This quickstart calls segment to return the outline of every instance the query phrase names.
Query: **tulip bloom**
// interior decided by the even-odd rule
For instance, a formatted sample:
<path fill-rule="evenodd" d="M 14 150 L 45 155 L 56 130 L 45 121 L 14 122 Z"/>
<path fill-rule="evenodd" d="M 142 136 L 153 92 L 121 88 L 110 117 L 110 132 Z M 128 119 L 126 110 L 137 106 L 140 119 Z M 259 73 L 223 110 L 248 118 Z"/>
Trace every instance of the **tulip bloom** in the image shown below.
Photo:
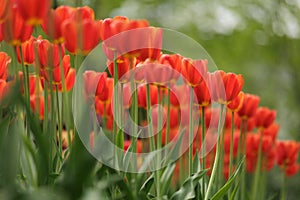
<path fill-rule="evenodd" d="M 89 53 L 100 41 L 100 33 L 101 25 L 102 21 L 95 21 L 93 11 L 88 7 L 84 7 L 82 8 L 77 8 L 72 14 L 71 18 L 64 21 L 62 25 L 62 35 L 65 40 L 65 46 L 68 51 L 73 54 L 81 54 L 85 55 Z"/>
<path fill-rule="evenodd" d="M 86 71 L 85 72 L 83 75 L 84 79 L 85 93 L 87 97 L 91 97 L 90 96 L 94 98 L 96 96 L 100 95 L 104 90 L 104 89 L 106 86 L 107 73 L 105 72 Z"/>
<path fill-rule="evenodd" d="M 14 6 L 10 12 L 6 20 L 0 26 L 0 30 L 2 33 L 3 38 L 6 42 L 11 44 L 13 46 L 19 46 L 24 42 L 30 39 L 31 36 L 33 31 L 33 27 L 27 24 L 21 16 L 16 6 Z"/>
<path fill-rule="evenodd" d="M 261 107 L 257 109 L 255 117 L 256 122 L 256 126 L 260 129 L 264 129 L 269 127 L 274 121 L 276 116 L 276 112 L 275 110 L 271 110 L 265 107 Z"/>
<path fill-rule="evenodd" d="M 194 87 L 194 91 L 196 95 L 197 99 L 197 102 L 195 102 L 196 104 L 202 106 L 200 107 L 205 107 L 209 105 L 211 102 L 210 92 L 207 86 L 205 81 L 202 81 L 200 84 Z"/>
<path fill-rule="evenodd" d="M 22 51 L 23 59 L 24 64 L 27 65 L 33 64 L 34 60 L 35 60 L 34 53 L 34 42 L 37 40 L 33 37 L 31 37 L 28 41 L 24 42 L 21 46 Z M 17 54 L 18 62 L 21 63 L 22 61 L 21 59 L 20 48 L 17 48 Z"/>
<path fill-rule="evenodd" d="M 244 99 L 243 105 L 242 106 L 238 112 L 239 116 L 244 119 L 248 119 L 252 117 L 256 114 L 256 111 L 258 107 L 259 101 L 260 103 L 260 98 L 258 96 L 250 94 L 245 94 Z"/>
<path fill-rule="evenodd" d="M 3 22 L 6 18 L 7 17 L 9 12 L 11 8 L 11 0 L 0 0 L 0 24 L 3 23 Z"/>
<path fill-rule="evenodd" d="M 22 17 L 26 22 L 27 24 L 32 25 L 37 25 L 41 24 L 43 20 L 48 12 L 50 8 L 51 2 L 50 0 L 29 0 L 31 1 L 25 0 L 16 0 L 16 3 L 20 13 Z"/>
<path fill-rule="evenodd" d="M 237 97 L 241 90 L 243 86 L 244 82 L 242 75 L 237 75 L 233 73 L 225 73 L 224 71 L 220 70 L 213 73 L 209 73 L 208 78 L 208 82 L 211 93 L 211 96 L 212 100 L 221 104 L 229 104 L 233 99 Z"/>
<path fill-rule="evenodd" d="M 227 107 L 230 111 L 235 112 L 239 111 L 243 104 L 244 98 L 244 93 L 241 91 L 236 98 L 233 99 L 227 106 Z"/>
<path fill-rule="evenodd" d="M 101 37 L 103 41 L 121 32 L 138 28 L 142 28 L 150 26 L 147 20 L 130 20 L 126 17 L 122 16 L 117 16 L 112 19 L 111 18 L 107 18 L 104 20 L 103 20 L 101 32 Z"/>
<path fill-rule="evenodd" d="M 188 58 L 184 58 L 182 59 L 181 68 L 181 72 L 186 81 L 190 86 L 194 87 L 198 85 L 202 82 L 202 80 L 206 78 L 207 74 L 208 65 L 208 61 L 206 60 L 193 60 Z"/>
<path fill-rule="evenodd" d="M 264 136 L 268 136 L 271 137 L 273 142 L 275 142 L 275 140 L 276 140 L 279 128 L 280 128 L 278 124 L 273 123 L 272 125 L 271 125 L 267 128 L 262 131 L 262 135 Z"/>
<path fill-rule="evenodd" d="M 60 49 L 61 47 L 62 55 L 61 55 L 63 58 L 64 54 L 64 49 L 60 46 L 59 45 L 50 43 L 48 40 L 43 39 L 39 38 L 36 42 L 38 49 L 39 61 L 41 70 L 45 70 L 52 69 L 58 66 L 59 66 L 60 60 Z"/>
<path fill-rule="evenodd" d="M 4 80 L 5 81 L 6 81 L 8 74 L 8 67 L 11 62 L 11 58 L 4 52 L 0 52 L 0 79 Z"/>
<path fill-rule="evenodd" d="M 120 82 L 124 83 L 129 81 L 130 79 L 130 73 L 126 73 L 131 69 L 129 68 L 135 67 L 135 63 L 134 59 L 132 59 L 125 57 L 121 57 L 116 60 L 116 61 L 118 68 L 118 78 Z M 114 62 L 109 60 L 107 62 L 108 69 L 112 77 L 114 77 Z"/>
<path fill-rule="evenodd" d="M 277 164 L 285 171 L 286 175 L 291 175 L 289 176 L 296 174 L 299 169 L 299 164 L 297 164 L 297 160 L 299 152 L 300 146 L 300 144 L 294 141 L 278 141 L 276 145 L 277 151 Z"/>
<path fill-rule="evenodd" d="M 65 87 L 66 91 L 70 91 L 73 87 L 74 86 L 76 73 L 75 69 L 70 67 L 70 57 L 69 55 L 65 55 L 62 61 L 62 66 L 65 82 Z M 59 92 L 60 91 L 64 91 L 64 88 L 62 84 L 61 73 L 61 68 L 59 67 L 55 67 L 53 70 L 53 83 L 57 85 L 58 85 Z"/>
<path fill-rule="evenodd" d="M 58 43 L 59 44 L 63 43 L 65 39 L 64 38 L 62 34 L 62 25 L 64 22 L 65 21 L 71 17 L 71 13 L 73 12 L 73 8 L 72 8 L 68 6 L 60 6 L 54 10 L 52 9 L 49 13 L 48 17 L 44 19 L 42 26 L 43 29 L 46 34 L 50 36 L 54 43 Z"/>

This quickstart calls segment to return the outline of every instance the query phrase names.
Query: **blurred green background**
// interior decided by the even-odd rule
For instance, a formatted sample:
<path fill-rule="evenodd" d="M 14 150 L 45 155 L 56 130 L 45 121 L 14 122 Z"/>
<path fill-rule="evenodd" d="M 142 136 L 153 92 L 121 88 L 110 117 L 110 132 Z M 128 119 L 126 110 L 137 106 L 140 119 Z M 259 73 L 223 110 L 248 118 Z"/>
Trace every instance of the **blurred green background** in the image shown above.
<path fill-rule="evenodd" d="M 293 139 L 300 140 L 300 48 L 300 0 L 272 0 L 256 1 L 224 0 L 220 1 L 214 0 L 130 0 L 85 0 L 77 1 L 71 0 L 61 1 L 57 0 L 57 5 L 64 4 L 76 6 L 80 3 L 91 6 L 95 10 L 96 18 L 101 19 L 118 15 L 124 15 L 130 18 L 147 19 L 151 25 L 177 30 L 189 36 L 199 42 L 213 58 L 219 69 L 243 74 L 245 81 L 244 91 L 261 96 L 261 106 L 266 106 L 277 110 L 277 121 L 280 125 L 279 139 Z M 288 181 L 289 199 L 296 199 L 300 194 L 300 178 L 299 174 Z M 270 192 L 279 188 L 280 178 L 273 175 L 280 171 L 275 168 L 269 176 Z"/>

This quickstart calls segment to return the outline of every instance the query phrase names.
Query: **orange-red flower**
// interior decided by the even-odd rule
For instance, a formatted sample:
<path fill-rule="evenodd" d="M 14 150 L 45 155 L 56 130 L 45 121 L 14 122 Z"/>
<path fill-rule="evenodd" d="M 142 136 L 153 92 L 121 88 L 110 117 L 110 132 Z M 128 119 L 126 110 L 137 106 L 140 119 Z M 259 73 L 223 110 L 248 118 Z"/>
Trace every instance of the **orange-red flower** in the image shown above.
<path fill-rule="evenodd" d="M 9 0 L 0 0 L 0 24 L 5 20 L 11 8 L 11 2 L 13 1 Z"/>
<path fill-rule="evenodd" d="M 140 62 L 137 66 L 138 69 L 139 67 L 142 71 L 143 69 L 144 76 L 147 83 L 153 84 L 161 86 L 166 86 L 170 83 L 175 81 L 174 80 L 179 76 L 179 73 L 178 73 L 168 65 L 160 64 L 159 62 L 150 60 L 151 59 L 148 59 L 144 62 Z"/>
<path fill-rule="evenodd" d="M 25 65 L 29 65 L 33 63 L 35 61 L 34 50 L 34 42 L 37 40 L 33 37 L 31 37 L 28 41 L 24 42 L 21 46 L 22 50 L 23 60 Z M 21 60 L 20 48 L 17 48 L 17 55 L 18 61 L 19 63 L 23 62 Z"/>
<path fill-rule="evenodd" d="M 195 100 L 197 101 L 196 104 L 201 106 L 202 107 L 208 106 L 211 102 L 210 92 L 207 86 L 207 83 L 204 81 L 203 80 L 200 84 L 194 87 L 194 91 L 196 95 L 197 99 Z"/>
<path fill-rule="evenodd" d="M 33 27 L 29 25 L 28 26 L 22 17 L 21 17 L 19 12 L 16 6 L 13 6 L 12 10 L 10 10 L 10 12 L 6 20 L 0 26 L 0 30 L 2 33 L 3 39 L 8 43 L 9 43 L 14 46 L 19 46 L 24 42 L 30 38 L 33 31 Z"/>
<path fill-rule="evenodd" d="M 83 75 L 84 81 L 85 93 L 87 97 L 92 97 L 92 98 L 101 94 L 106 86 L 107 73 L 105 72 L 98 72 L 87 70 L 89 71 L 85 71 Z"/>
<path fill-rule="evenodd" d="M 294 141 L 278 141 L 276 145 L 277 149 L 277 164 L 285 171 L 286 175 L 291 175 L 289 176 L 296 174 L 299 169 L 299 164 L 297 164 L 298 154 L 299 154 L 300 144 Z"/>
<path fill-rule="evenodd" d="M 182 59 L 181 68 L 181 72 L 186 81 L 190 86 L 194 87 L 200 84 L 202 80 L 206 78 L 207 74 L 208 66 L 208 61 L 206 60 L 193 60 L 189 58 L 184 58 Z"/>
<path fill-rule="evenodd" d="M 72 13 L 74 9 L 68 6 L 60 6 L 55 9 L 54 11 L 52 8 L 48 15 L 44 20 L 42 26 L 43 29 L 46 34 L 50 36 L 54 43 L 59 43 L 59 44 L 63 43 L 65 39 L 64 38 L 62 34 L 62 26 L 63 22 L 71 17 L 71 13 Z"/>
<path fill-rule="evenodd" d="M 129 57 L 135 57 L 142 61 L 148 58 L 154 60 L 159 59 L 162 42 L 162 30 L 159 28 L 149 27 L 147 20 L 129 20 L 127 17 L 118 16 L 112 19 L 109 18 L 102 21 L 101 37 L 104 42 L 103 45 L 104 50 L 107 56 L 110 60 L 114 60 L 114 52 L 117 51 L 119 55 L 123 55 Z M 117 36 L 109 40 L 109 38 L 122 32 L 128 31 L 133 29 L 137 29 Z"/>
<path fill-rule="evenodd" d="M 119 57 L 116 61 L 116 63 L 118 67 L 118 78 L 120 82 L 125 83 L 123 82 L 128 82 L 130 79 L 130 73 L 126 73 L 131 69 L 129 68 L 135 67 L 135 60 L 122 56 L 123 57 Z M 108 69 L 113 78 L 114 75 L 114 62 L 109 60 L 107 62 Z"/>
<path fill-rule="evenodd" d="M 275 142 L 275 140 L 276 140 L 279 128 L 280 128 L 278 124 L 273 123 L 272 125 L 271 125 L 267 128 L 262 131 L 262 135 L 264 136 L 268 136 L 271 137 L 273 142 Z"/>
<path fill-rule="evenodd" d="M 64 21 L 62 25 L 62 34 L 65 39 L 65 46 L 68 51 L 73 54 L 82 54 L 87 55 L 100 41 L 100 35 L 101 25 L 102 21 L 95 21 L 93 11 L 88 7 L 84 7 L 78 8 L 73 13 L 71 18 Z"/>
<path fill-rule="evenodd" d="M 65 82 L 65 87 L 66 91 L 70 91 L 73 87 L 74 86 L 76 73 L 75 69 L 70 67 L 70 57 L 69 55 L 65 55 L 62 61 L 62 66 Z M 64 88 L 62 84 L 61 74 L 60 67 L 57 67 L 53 69 L 53 78 L 54 84 L 57 84 L 58 86 L 59 91 L 64 91 Z"/>
<path fill-rule="evenodd" d="M 212 100 L 221 104 L 229 104 L 233 99 L 237 97 L 239 93 L 242 89 L 244 82 L 242 75 L 237 75 L 233 73 L 225 73 L 225 72 L 221 70 L 210 73 L 209 73 L 208 77 L 208 81 L 209 87 L 211 94 L 211 98 Z"/>
<path fill-rule="evenodd" d="M 11 58 L 4 52 L 0 52 L 0 79 L 4 80 L 5 81 L 6 81 L 8 74 L 8 67 L 11 61 Z"/>
<path fill-rule="evenodd" d="M 26 22 L 27 23 L 31 25 L 37 25 L 41 24 L 43 20 L 48 12 L 50 8 L 51 2 L 50 0 L 29 0 L 31 1 L 25 0 L 16 0 L 16 3 L 20 13 L 22 17 Z"/>
<path fill-rule="evenodd" d="M 263 129 L 267 128 L 274 122 L 276 115 L 276 111 L 274 110 L 270 110 L 269 108 L 265 107 L 261 107 L 257 109 L 255 116 L 256 125 L 259 129 Z"/>
<path fill-rule="evenodd" d="M 147 20 L 130 20 L 126 17 L 122 16 L 117 16 L 113 18 L 107 18 L 104 20 L 103 20 L 101 32 L 101 37 L 103 41 L 121 32 L 133 29 L 139 28 L 148 27 L 149 25 Z"/>
<path fill-rule="evenodd" d="M 106 80 L 105 86 L 101 92 L 102 93 L 96 93 L 97 97 L 102 101 L 106 103 L 107 103 L 111 102 L 114 88 L 114 82 L 113 78 L 106 78 L 105 82 Z"/>
<path fill-rule="evenodd" d="M 48 40 L 39 38 L 36 42 L 38 48 L 39 62 L 41 70 L 45 70 L 52 69 L 58 66 L 59 66 L 60 60 L 60 56 L 64 57 L 64 49 L 60 46 L 56 44 L 50 43 Z M 61 52 L 62 55 L 60 55 L 60 50 Z"/>
<path fill-rule="evenodd" d="M 244 93 L 241 91 L 236 98 L 233 99 L 227 106 L 227 107 L 231 112 L 235 112 L 239 111 L 243 104 L 244 98 Z"/>
<path fill-rule="evenodd" d="M 275 147 L 274 142 L 273 142 L 271 137 L 267 136 L 262 136 L 259 134 L 253 134 L 249 133 L 251 134 L 247 134 L 246 139 L 246 167 L 248 172 L 252 172 L 255 170 L 258 157 L 260 139 L 262 139 L 262 144 L 261 148 L 262 152 L 262 166 L 261 166 L 263 170 L 270 170 L 274 165 L 276 156 L 275 151 Z"/>
<path fill-rule="evenodd" d="M 260 103 L 260 98 L 258 96 L 250 94 L 245 94 L 243 104 L 238 113 L 241 118 L 246 119 L 253 117 L 256 113 L 256 111 L 258 107 L 259 101 Z"/>

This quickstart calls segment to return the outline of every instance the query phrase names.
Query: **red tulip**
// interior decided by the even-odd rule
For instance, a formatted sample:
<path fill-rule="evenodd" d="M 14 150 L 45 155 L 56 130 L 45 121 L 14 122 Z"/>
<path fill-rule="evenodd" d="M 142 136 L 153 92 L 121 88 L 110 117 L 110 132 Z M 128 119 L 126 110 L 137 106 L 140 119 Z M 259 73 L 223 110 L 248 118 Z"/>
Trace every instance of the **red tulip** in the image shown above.
<path fill-rule="evenodd" d="M 2 21 L 5 21 L 8 15 L 11 8 L 11 2 L 13 1 L 9 0 L 0 0 L 0 24 L 4 22 Z"/>
<path fill-rule="evenodd" d="M 89 53 L 100 41 L 100 35 L 101 25 L 102 21 L 95 21 L 93 11 L 88 7 L 84 7 L 82 8 L 77 8 L 73 13 L 71 18 L 64 21 L 62 25 L 62 34 L 65 39 L 65 46 L 68 51 L 73 54 L 81 54 L 85 55 Z"/>
<path fill-rule="evenodd" d="M 11 58 L 4 52 L 0 52 L 0 79 L 4 80 L 5 81 L 6 81 L 8 74 L 8 67 L 11 62 Z"/>
<path fill-rule="evenodd" d="M 194 91 L 196 95 L 197 99 L 197 100 L 196 104 L 202 106 L 200 107 L 205 107 L 209 105 L 211 102 L 210 92 L 207 86 L 205 81 L 202 81 L 200 84 L 194 87 Z"/>
<path fill-rule="evenodd" d="M 60 46 L 59 45 L 50 43 L 48 40 L 44 39 L 38 38 L 36 42 L 38 49 L 39 60 L 40 68 L 41 70 L 45 70 L 52 69 L 60 65 L 60 56 L 64 57 L 64 49 Z M 60 55 L 60 50 L 61 52 L 62 55 Z M 61 47 L 61 51 L 60 49 Z"/>
<path fill-rule="evenodd" d="M 48 12 L 50 8 L 51 2 L 50 0 L 29 0 L 31 1 L 25 0 L 15 0 L 20 13 L 23 19 L 30 25 L 37 25 L 41 24 L 43 20 Z"/>
<path fill-rule="evenodd" d="M 257 109 L 255 117 L 256 122 L 256 126 L 260 129 L 264 129 L 269 127 L 274 121 L 276 116 L 276 111 L 274 110 L 270 110 L 269 108 L 263 107 L 261 107 Z"/>
<path fill-rule="evenodd" d="M 130 79 L 130 74 L 128 71 L 131 69 L 129 68 L 135 67 L 135 61 L 136 60 L 125 57 L 121 57 L 116 60 L 116 61 L 118 68 L 118 78 L 120 82 L 124 83 L 129 81 Z M 108 69 L 112 77 L 114 76 L 114 62 L 109 60 L 107 62 Z"/>
<path fill-rule="evenodd" d="M 238 96 L 233 99 L 227 106 L 228 109 L 232 112 L 236 112 L 240 110 L 243 104 L 244 98 L 244 93 L 241 91 L 238 95 Z"/>
<path fill-rule="evenodd" d="M 25 42 L 21 45 L 23 58 L 24 64 L 27 65 L 33 64 L 34 60 L 35 62 L 34 49 L 34 44 L 36 40 L 34 37 L 32 37 L 27 41 Z M 20 48 L 17 48 L 17 54 L 18 62 L 21 63 L 22 61 L 21 59 Z"/>
<path fill-rule="evenodd" d="M 70 18 L 73 11 L 73 8 L 72 8 L 68 6 L 59 6 L 54 10 L 52 9 L 49 13 L 48 17 L 44 19 L 42 26 L 43 29 L 46 34 L 50 36 L 54 43 L 62 44 L 65 40 L 62 34 L 62 25 L 64 22 L 65 21 Z"/>
<path fill-rule="evenodd" d="M 19 12 L 16 6 L 14 6 L 10 12 L 10 13 L 5 21 L 0 26 L 0 30 L 2 33 L 3 39 L 8 43 L 9 43 L 13 46 L 19 46 L 24 42 L 30 39 L 31 35 L 33 31 L 33 27 L 29 25 L 27 25 L 22 17 L 21 17 Z"/>
<path fill-rule="evenodd" d="M 85 71 L 83 75 L 84 79 L 85 93 L 87 97 L 94 97 L 100 95 L 103 91 L 106 86 L 107 73 L 105 72 L 86 71 Z"/>
<path fill-rule="evenodd" d="M 280 128 L 278 124 L 273 123 L 272 125 L 271 125 L 267 128 L 263 130 L 262 134 L 263 136 L 267 136 L 271 137 L 273 142 L 275 142 L 275 140 L 276 140 L 279 128 Z"/>
<path fill-rule="evenodd" d="M 229 104 L 233 99 L 237 97 L 242 88 L 244 83 L 242 75 L 237 75 L 233 73 L 225 73 L 224 71 L 220 70 L 213 73 L 209 73 L 208 78 L 208 82 L 212 100 L 221 104 Z"/>
<path fill-rule="evenodd" d="M 300 146 L 300 144 L 294 141 L 278 141 L 276 145 L 277 149 L 277 162 L 279 166 L 283 167 L 287 166 L 292 165 L 297 162 Z"/>
<path fill-rule="evenodd" d="M 243 104 L 238 113 L 241 118 L 246 119 L 253 117 L 256 113 L 257 108 L 260 101 L 260 98 L 258 96 L 250 94 L 245 94 Z"/>
<path fill-rule="evenodd" d="M 190 86 L 194 87 L 198 85 L 202 82 L 202 80 L 206 78 L 207 74 L 208 62 L 207 60 L 193 60 L 188 58 L 184 58 L 182 59 L 181 68 L 181 72 L 186 81 Z"/>

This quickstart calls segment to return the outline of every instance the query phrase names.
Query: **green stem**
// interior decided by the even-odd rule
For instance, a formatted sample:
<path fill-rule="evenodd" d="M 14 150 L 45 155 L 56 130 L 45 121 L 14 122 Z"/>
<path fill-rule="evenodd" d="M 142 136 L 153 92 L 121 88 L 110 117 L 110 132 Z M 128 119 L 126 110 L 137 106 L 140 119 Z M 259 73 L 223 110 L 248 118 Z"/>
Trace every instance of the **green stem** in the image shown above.
<path fill-rule="evenodd" d="M 113 131 L 113 143 L 116 144 L 116 139 L 118 132 L 118 127 L 117 125 L 119 121 L 118 112 L 119 108 L 118 107 L 118 98 L 119 94 L 118 89 L 118 70 L 117 57 L 117 53 L 115 50 L 114 55 L 114 81 L 113 100 L 113 112 L 114 116 Z M 116 149 L 114 148 L 113 156 L 116 158 Z M 116 159 L 113 159 L 113 165 L 114 167 L 116 163 Z"/>
<path fill-rule="evenodd" d="M 201 108 L 202 113 L 201 124 L 202 133 L 201 137 L 202 141 L 202 145 L 201 150 L 202 148 L 202 169 L 203 171 L 206 167 L 206 153 L 205 136 L 205 108 L 203 105 Z M 202 179 L 202 197 L 205 193 L 205 175 Z"/>
<path fill-rule="evenodd" d="M 158 154 L 157 159 L 157 166 L 159 166 L 161 161 L 161 155 L 160 151 L 162 147 L 162 117 L 161 100 L 161 89 L 159 85 L 158 88 L 158 97 L 157 95 L 159 107 L 158 108 L 158 117 L 157 128 L 158 132 L 157 139 L 157 150 Z M 156 190 L 157 194 L 157 198 L 160 198 L 161 196 L 161 194 L 160 189 L 161 189 L 160 182 L 160 176 L 161 170 L 157 170 L 156 172 L 157 180 L 156 180 L 157 182 L 156 186 L 157 186 Z"/>
<path fill-rule="evenodd" d="M 286 181 L 285 170 L 283 170 L 282 175 L 282 183 L 281 188 L 280 199 L 282 200 L 286 200 Z"/>
<path fill-rule="evenodd" d="M 189 113 L 189 146 L 190 144 L 189 153 L 189 177 L 193 172 L 193 139 L 194 129 L 193 124 L 194 126 L 193 117 L 193 107 L 194 91 L 192 87 L 190 89 L 190 94 Z"/>
<path fill-rule="evenodd" d="M 150 91 L 150 86 L 148 83 L 146 86 L 146 90 L 147 106 L 147 117 L 148 129 L 149 133 L 148 134 L 150 138 L 150 150 L 151 152 L 155 151 L 155 143 L 153 135 L 153 130 L 152 117 L 152 113 L 150 113 L 151 104 Z"/>
<path fill-rule="evenodd" d="M 24 59 L 22 50 L 22 46 L 19 47 L 20 52 L 21 62 L 23 75 L 24 93 L 25 100 L 26 106 L 30 106 L 30 102 L 29 85 L 28 68 L 25 67 L 24 63 Z M 26 120 L 25 119 L 26 125 L 26 130 L 28 137 L 29 135 L 29 121 L 27 116 L 25 116 Z M 16 52 L 16 49 L 15 50 Z M 25 115 L 25 112 L 24 113 Z"/>
<path fill-rule="evenodd" d="M 209 198 L 210 193 L 212 189 L 214 180 L 217 172 L 217 167 L 219 162 L 220 152 L 220 135 L 222 127 L 221 122 L 222 122 L 222 118 L 224 105 L 222 103 L 221 105 L 220 114 L 218 123 L 217 140 L 216 149 L 216 153 L 213 166 L 211 175 L 208 186 L 207 191 L 205 195 L 205 196 L 204 200 L 208 200 Z"/>
<path fill-rule="evenodd" d="M 56 104 L 57 112 L 58 128 L 58 141 L 59 151 L 60 155 L 59 157 L 63 156 L 62 155 L 62 150 L 63 152 L 62 145 L 62 126 L 61 115 L 59 103 L 59 96 L 58 89 L 58 85 L 56 85 Z"/>
<path fill-rule="evenodd" d="M 166 128 L 165 143 L 166 145 L 169 141 L 170 129 L 170 83 L 168 84 L 167 93 L 167 117 Z M 164 153 L 167 155 L 167 152 Z M 167 148 L 166 149 L 167 151 Z"/>

